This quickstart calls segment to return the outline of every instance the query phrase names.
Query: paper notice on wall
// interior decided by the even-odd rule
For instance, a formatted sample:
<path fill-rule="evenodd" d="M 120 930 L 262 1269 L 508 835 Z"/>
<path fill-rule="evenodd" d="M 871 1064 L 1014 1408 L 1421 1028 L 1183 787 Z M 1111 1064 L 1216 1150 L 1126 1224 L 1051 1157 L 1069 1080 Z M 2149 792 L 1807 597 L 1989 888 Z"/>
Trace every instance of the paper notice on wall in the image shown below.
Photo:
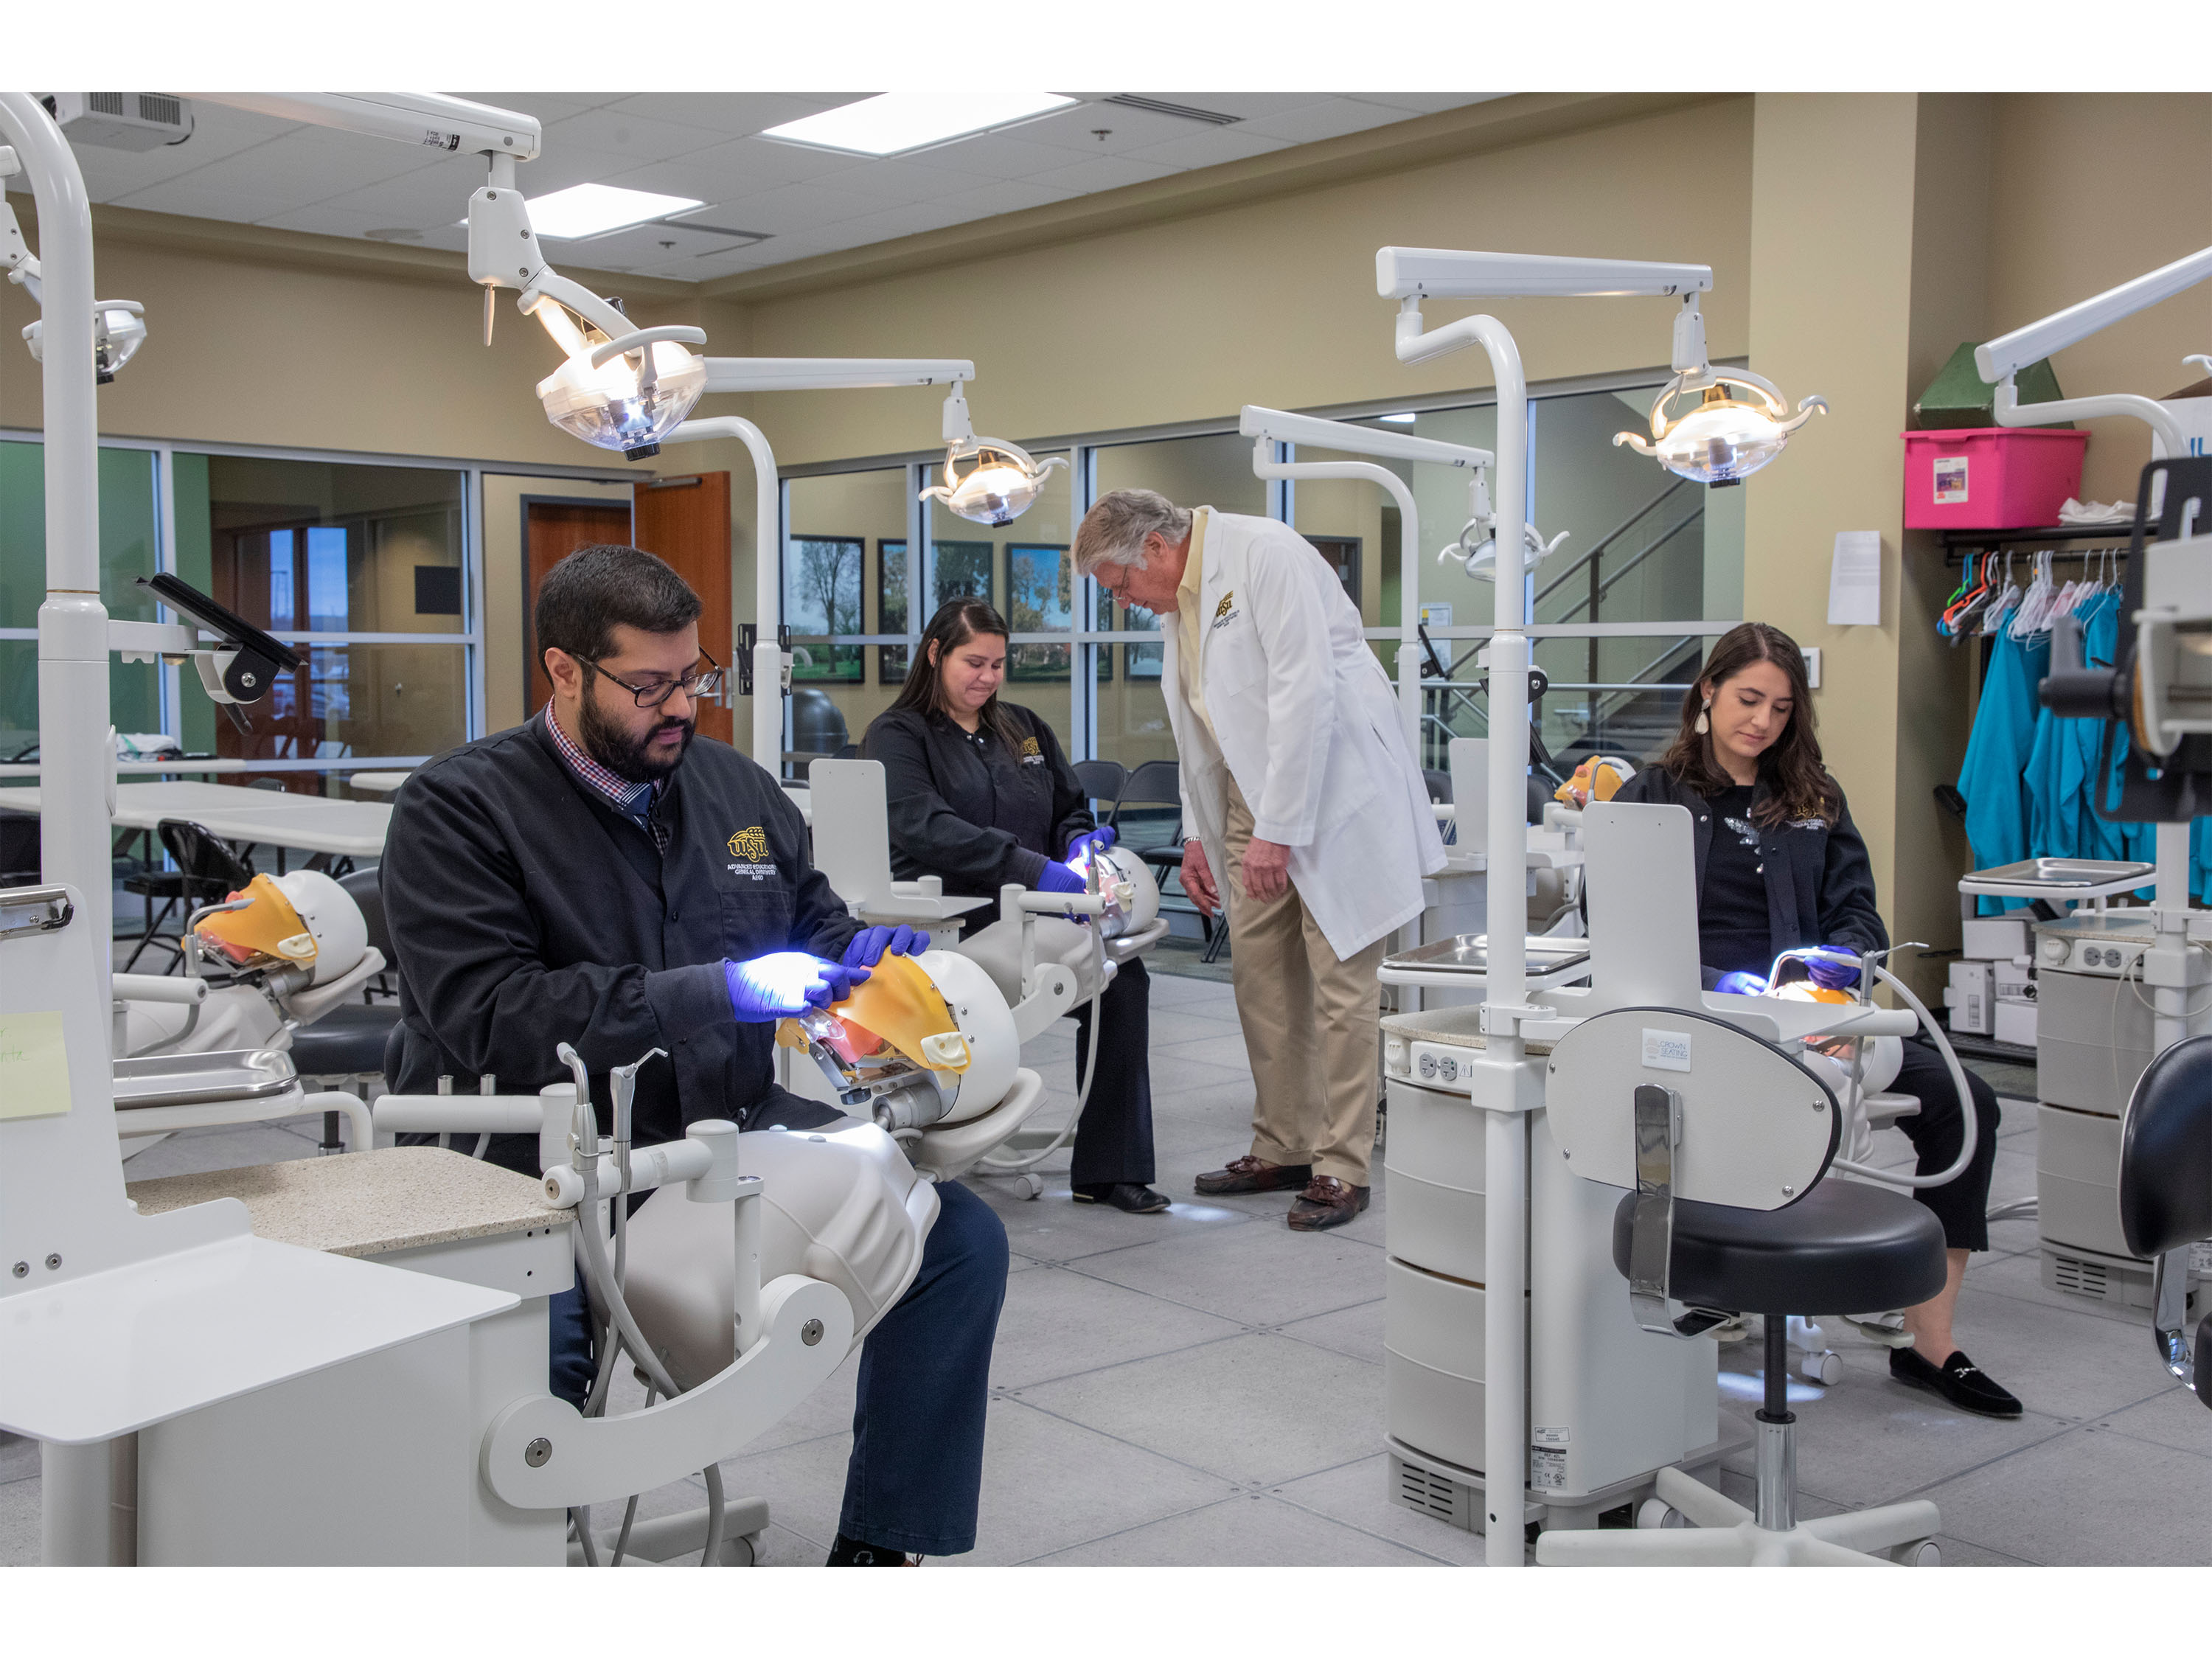
<path fill-rule="evenodd" d="M 1881 544 L 1878 531 L 1838 532 L 1832 555 L 1827 623 L 1832 626 L 1875 624 L 1880 623 Z"/>

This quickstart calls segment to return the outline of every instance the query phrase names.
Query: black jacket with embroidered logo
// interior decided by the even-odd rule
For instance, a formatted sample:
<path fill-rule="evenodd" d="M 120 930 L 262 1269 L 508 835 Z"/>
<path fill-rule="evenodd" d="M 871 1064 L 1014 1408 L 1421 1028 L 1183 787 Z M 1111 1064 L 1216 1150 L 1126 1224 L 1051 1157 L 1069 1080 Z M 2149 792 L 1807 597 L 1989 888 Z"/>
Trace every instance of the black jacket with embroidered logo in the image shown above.
<path fill-rule="evenodd" d="M 941 714 L 894 708 L 876 718 L 866 731 L 863 753 L 884 764 L 892 872 L 898 880 L 940 876 L 947 895 L 995 898 L 1002 884 L 1036 887 L 1048 862 L 1063 858 L 1070 837 L 1096 827 L 1086 796 L 1048 723 L 1027 708 L 1002 703 L 1025 735 L 1018 752 L 1011 752 L 987 725 L 973 735 Z"/>
<path fill-rule="evenodd" d="M 568 1077 L 555 1050 L 565 1040 L 586 1060 L 605 1123 L 607 1070 L 661 1047 L 670 1054 L 637 1074 L 635 1139 L 641 1145 L 681 1137 L 687 1123 L 713 1117 L 807 1127 L 836 1114 L 773 1086 L 773 1025 L 733 1020 L 720 962 L 797 949 L 836 959 L 860 928 L 810 860 L 802 817 L 765 770 L 726 744 L 696 738 L 652 810 L 670 833 L 665 854 L 647 831 L 577 779 L 559 757 L 541 712 L 525 725 L 446 752 L 414 772 L 396 800 L 384 856 L 381 895 L 398 968 L 402 1024 L 386 1066 L 395 1091 L 429 1094 L 443 1073 L 464 1093 L 490 1073 L 502 1095 L 530 1094 Z M 497 1137 L 493 1156 L 513 1167 L 535 1169 L 535 1136 Z M 772 1121 L 758 1109 L 777 1101 Z"/>
<path fill-rule="evenodd" d="M 1811 945 L 1832 945 L 1859 951 L 1886 949 L 1890 942 L 1879 912 L 1869 855 L 1838 788 L 1838 817 L 1833 825 L 1807 819 L 1758 826 L 1759 859 L 1766 891 L 1772 956 Z M 1656 763 L 1636 774 L 1613 798 L 1618 802 L 1677 805 L 1687 809 L 1692 818 L 1695 891 L 1702 892 L 1712 842 L 1714 814 L 1710 801 Z M 1753 810 L 1771 793 L 1763 774 L 1753 787 Z M 1722 971 L 1707 965 L 1704 982 L 1711 989 Z"/>

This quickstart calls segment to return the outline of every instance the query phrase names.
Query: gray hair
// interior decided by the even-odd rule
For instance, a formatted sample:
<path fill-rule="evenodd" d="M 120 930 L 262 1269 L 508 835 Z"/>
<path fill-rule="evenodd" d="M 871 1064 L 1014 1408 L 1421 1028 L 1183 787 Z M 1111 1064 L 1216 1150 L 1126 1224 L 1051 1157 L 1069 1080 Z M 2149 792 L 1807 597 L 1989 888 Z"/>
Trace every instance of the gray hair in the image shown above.
<path fill-rule="evenodd" d="M 1084 575 L 1093 575 L 1106 564 L 1146 568 L 1142 550 L 1146 537 L 1156 532 L 1170 544 L 1182 544 L 1191 533 L 1193 518 L 1189 509 L 1179 507 L 1160 494 L 1148 489 L 1116 489 L 1102 495 L 1080 522 L 1072 550 L 1076 571 Z"/>

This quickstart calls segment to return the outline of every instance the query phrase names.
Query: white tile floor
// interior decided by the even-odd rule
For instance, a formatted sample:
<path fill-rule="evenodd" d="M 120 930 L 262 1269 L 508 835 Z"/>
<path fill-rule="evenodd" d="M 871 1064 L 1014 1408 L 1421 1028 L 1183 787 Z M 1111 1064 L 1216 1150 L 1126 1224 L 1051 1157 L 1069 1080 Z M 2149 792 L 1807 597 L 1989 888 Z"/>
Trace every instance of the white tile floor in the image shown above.
<path fill-rule="evenodd" d="M 975 1183 L 1006 1221 L 1014 1256 L 995 1355 L 978 1549 L 960 1563 L 1350 1565 L 1477 1564 L 1483 1540 L 1391 1504 L 1386 1497 L 1382 1392 L 1383 1191 L 1357 1222 L 1326 1235 L 1292 1235 L 1281 1224 L 1286 1194 L 1197 1202 L 1191 1178 L 1246 1149 L 1251 1086 L 1228 986 L 1158 974 L 1153 979 L 1153 1070 L 1160 1187 L 1177 1200 L 1168 1214 L 1143 1218 L 1073 1204 L 1062 1185 L 1029 1202 L 1002 1180 Z M 1801 1489 L 1807 1513 L 1926 1496 L 1940 1505 L 1948 1564 L 2205 1563 L 2212 1555 L 2212 1415 L 2160 1374 L 2142 1317 L 2040 1287 L 2033 1223 L 2010 1223 L 1971 1267 L 1958 1325 L 1966 1350 L 2024 1399 L 2027 1417 L 2005 1424 L 1960 1415 L 1888 1380 L 1884 1353 L 1844 1328 L 1832 1331 L 1847 1376 L 1799 1406 Z M 775 1565 L 818 1563 L 831 1536 L 849 1443 L 852 1362 L 826 1388 L 725 1469 L 731 1494 L 764 1494 L 773 1505 L 763 1558 Z M 178 1135 L 131 1161 L 132 1177 L 313 1156 L 319 1125 Z M 35 1449 L 0 1436 L 0 1562 L 38 1559 L 38 1483 Z M 1999 1200 L 2033 1191 L 2033 1109 L 2008 1105 L 1994 1193 Z M 1724 1350 L 1724 1406 L 1748 1435 L 1758 1356 L 1747 1343 Z M 1049 1117 L 1072 1106 L 1073 1036 L 1054 1033 L 1029 1051 L 1056 1088 Z M 703 1495 L 688 1481 L 647 1495 L 641 1513 L 696 1506 Z M 1748 1450 L 1724 1465 L 1722 1489 L 1749 1502 Z"/>

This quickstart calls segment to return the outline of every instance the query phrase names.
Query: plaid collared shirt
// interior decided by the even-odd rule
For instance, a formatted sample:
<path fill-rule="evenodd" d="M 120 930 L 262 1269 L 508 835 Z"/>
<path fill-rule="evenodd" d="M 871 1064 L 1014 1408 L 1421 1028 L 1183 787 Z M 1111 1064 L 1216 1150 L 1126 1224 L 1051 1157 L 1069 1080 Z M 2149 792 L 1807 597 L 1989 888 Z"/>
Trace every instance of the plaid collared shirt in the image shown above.
<path fill-rule="evenodd" d="M 633 783 L 604 767 L 567 737 L 550 702 L 546 706 L 547 725 L 562 758 L 578 779 L 609 801 L 619 811 L 633 819 L 651 835 L 660 852 L 666 852 L 669 831 L 650 811 L 661 787 L 658 782 Z"/>

